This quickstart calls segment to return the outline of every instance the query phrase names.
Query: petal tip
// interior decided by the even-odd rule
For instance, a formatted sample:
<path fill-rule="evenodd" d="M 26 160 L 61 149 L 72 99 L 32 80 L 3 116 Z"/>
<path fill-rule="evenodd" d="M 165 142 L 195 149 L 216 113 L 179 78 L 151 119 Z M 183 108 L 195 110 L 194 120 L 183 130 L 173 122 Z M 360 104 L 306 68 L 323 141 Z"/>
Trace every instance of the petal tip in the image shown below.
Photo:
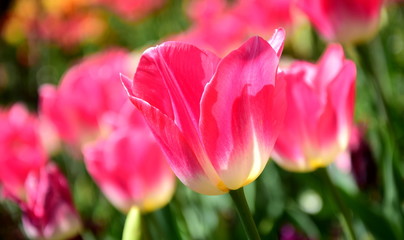
<path fill-rule="evenodd" d="M 285 28 L 276 28 L 271 38 L 268 42 L 275 51 L 276 52 L 278 57 L 280 57 L 282 53 L 284 45 L 285 38 L 286 36 L 286 31 L 283 29 Z"/>
<path fill-rule="evenodd" d="M 125 75 L 121 73 L 120 74 L 120 78 L 123 86 L 126 92 L 130 97 L 133 96 L 132 85 L 132 81 Z"/>

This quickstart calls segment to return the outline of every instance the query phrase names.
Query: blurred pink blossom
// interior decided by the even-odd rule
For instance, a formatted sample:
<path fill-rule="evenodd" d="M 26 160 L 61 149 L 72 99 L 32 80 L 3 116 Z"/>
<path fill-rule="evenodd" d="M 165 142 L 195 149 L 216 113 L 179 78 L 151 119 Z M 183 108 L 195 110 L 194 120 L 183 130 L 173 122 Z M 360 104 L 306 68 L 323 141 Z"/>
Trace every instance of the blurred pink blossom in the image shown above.
<path fill-rule="evenodd" d="M 335 160 L 338 155 L 347 149 L 353 117 L 356 71 L 355 64 L 351 61 L 345 59 L 343 50 L 340 45 L 330 45 L 317 64 L 300 61 L 293 63 L 288 69 L 284 69 L 283 75 L 287 83 L 287 97 L 288 107 L 285 119 L 285 124 L 276 143 L 274 158 L 276 162 L 286 169 L 294 171 L 311 171 L 326 166 Z"/>
<path fill-rule="evenodd" d="M 0 110 L 0 183 L 3 187 L 4 194 L 7 195 L 11 194 L 22 198 L 25 195 L 24 186 L 25 181 L 29 173 L 38 171 L 47 161 L 47 153 L 42 145 L 39 133 L 39 124 L 38 120 L 34 115 L 30 114 L 26 108 L 20 104 L 16 104 L 7 110 Z"/>
<path fill-rule="evenodd" d="M 293 21 L 292 20 L 293 0 L 237 0 L 231 3 L 225 0 L 192 0 L 187 8 L 187 12 L 193 23 L 189 30 L 173 38 L 173 39 L 186 42 L 214 51 L 220 55 L 224 55 L 241 44 L 250 37 L 254 35 L 259 35 L 265 38 L 270 38 L 274 30 L 279 27 L 289 29 Z"/>
<path fill-rule="evenodd" d="M 378 28 L 381 9 L 383 4 L 383 0 L 297 0 L 297 4 L 302 11 L 306 14 L 319 33 L 325 38 L 330 41 L 337 41 L 343 43 L 355 43 L 364 41 L 370 38 L 377 32 Z"/>
<path fill-rule="evenodd" d="M 37 33 L 40 38 L 45 39 L 52 42 L 57 44 L 62 47 L 66 48 L 70 48 L 80 43 L 85 42 L 90 42 L 100 38 L 106 27 L 104 22 L 99 15 L 93 12 L 76 12 L 67 16 L 61 16 L 47 15 L 45 16 L 37 22 Z"/>
<path fill-rule="evenodd" d="M 40 112 L 42 117 L 49 120 L 55 127 L 61 138 L 63 140 L 78 150 L 84 143 L 91 141 L 108 131 L 107 127 L 102 124 L 106 117 L 119 111 L 127 99 L 119 78 L 120 73 L 131 74 L 129 69 L 132 63 L 129 53 L 121 49 L 111 49 L 87 57 L 77 64 L 68 70 L 62 79 L 59 86 L 55 86 L 47 84 L 42 86 L 40 90 Z"/>
<path fill-rule="evenodd" d="M 168 165 L 164 155 L 150 131 L 144 120 L 142 115 L 128 102 L 115 121 L 116 125 L 114 129 L 106 138 L 102 138 L 93 143 L 86 146 L 83 151 L 86 166 L 90 174 L 106 196 L 114 206 L 124 212 L 128 212 L 131 207 L 135 206 L 139 208 L 143 211 L 152 211 L 163 206 L 168 203 L 174 193 L 175 185 L 175 177 Z"/>
<path fill-rule="evenodd" d="M 81 222 L 78 214 L 74 208 L 68 184 L 64 176 L 59 171 L 55 165 L 51 164 L 45 166 L 38 172 L 30 172 L 25 183 L 25 190 L 27 194 L 24 199 L 16 199 L 23 213 L 22 216 L 23 227 L 28 237 L 34 239 L 67 239 L 75 236 L 81 231 Z"/>

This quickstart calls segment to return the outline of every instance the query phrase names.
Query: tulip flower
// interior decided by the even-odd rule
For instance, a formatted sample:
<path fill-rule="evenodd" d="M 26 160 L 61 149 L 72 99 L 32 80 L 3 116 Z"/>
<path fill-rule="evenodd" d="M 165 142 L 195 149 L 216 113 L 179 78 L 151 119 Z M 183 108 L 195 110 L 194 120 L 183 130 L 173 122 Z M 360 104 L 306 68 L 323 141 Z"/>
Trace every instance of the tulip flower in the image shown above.
<path fill-rule="evenodd" d="M 78 64 L 72 67 L 64 76 L 61 81 L 60 86 L 56 87 L 48 84 L 41 87 L 40 92 L 40 110 L 42 117 L 52 122 L 63 141 L 76 148 L 81 146 L 85 143 L 94 140 L 106 130 L 106 127 L 101 124 L 106 113 L 118 112 L 127 100 L 119 80 L 119 73 L 124 72 L 128 73 L 131 63 L 131 59 L 129 55 L 126 51 L 119 49 L 112 49 L 88 57 Z"/>
<path fill-rule="evenodd" d="M 143 212 L 152 211 L 163 206 L 168 203 L 174 193 L 175 183 L 175 177 L 168 165 L 165 157 L 149 129 L 140 113 L 128 102 L 117 119 L 115 128 L 108 137 L 99 140 L 84 147 L 83 153 L 87 169 L 105 195 L 115 207 L 126 213 L 134 206 L 138 208 Z"/>
<path fill-rule="evenodd" d="M 169 163 L 174 172 L 184 184 L 199 193 L 210 195 L 223 194 L 241 188 L 255 180 L 261 173 L 267 162 L 283 123 L 286 106 L 284 90 L 285 86 L 283 79 L 277 76 L 278 65 L 284 38 L 284 30 L 280 28 L 268 42 L 259 37 L 252 37 L 240 47 L 221 59 L 210 52 L 201 50 L 192 45 L 179 42 L 167 42 L 156 47 L 146 50 L 141 58 L 133 82 L 123 76 L 123 82 L 131 100 L 144 116 L 157 140 L 168 157 Z"/>
<path fill-rule="evenodd" d="M 348 144 L 353 115 L 356 71 L 355 64 L 351 61 L 345 59 L 342 47 L 338 45 L 330 45 L 317 64 L 300 61 L 293 63 L 289 68 L 284 70 L 284 77 L 287 82 L 287 96 L 288 108 L 286 114 L 284 127 L 280 134 L 275 146 L 274 160 L 281 166 L 292 171 L 311 171 L 326 166 L 336 159 L 336 157 L 346 149 Z"/>
<path fill-rule="evenodd" d="M 192 25 L 189 30 L 175 37 L 174 40 L 183 41 L 210 49 L 221 56 L 227 53 L 235 47 L 240 45 L 246 39 L 258 33 L 264 36 L 270 36 L 275 28 L 280 26 L 287 28 L 291 25 L 292 21 L 291 13 L 293 4 L 291 0 L 236 0 L 231 3 L 225 0 L 192 0 L 187 8 L 187 12 L 192 22 Z"/>
<path fill-rule="evenodd" d="M 59 171 L 55 165 L 49 164 L 41 169 L 37 172 L 31 172 L 28 176 L 25 183 L 25 189 L 27 194 L 24 199 L 15 198 L 21 208 L 23 213 L 22 217 L 23 227 L 28 237 L 34 239 L 68 239 L 77 235 L 81 229 L 81 222 L 79 216 L 74 207 L 69 189 L 68 184 L 65 178 Z"/>
<path fill-rule="evenodd" d="M 37 171 L 44 166 L 47 161 L 47 155 L 41 143 L 41 139 L 38 131 L 39 125 L 38 120 L 35 116 L 30 114 L 24 106 L 20 104 L 15 104 L 8 110 L 0 110 L 0 183 L 3 187 L 4 195 L 12 194 L 21 197 L 25 196 L 24 185 L 25 181 L 29 173 Z"/>
<path fill-rule="evenodd" d="M 315 27 L 323 37 L 330 41 L 337 41 L 343 43 L 356 43 L 364 41 L 372 37 L 377 32 L 379 23 L 379 18 L 383 1 L 381 0 L 298 0 L 297 4 L 302 11 L 306 14 Z"/>
<path fill-rule="evenodd" d="M 287 28 L 291 26 L 293 21 L 292 16 L 292 12 L 294 5 L 292 0 L 238 0 L 234 6 L 232 10 L 233 14 L 238 16 L 245 22 L 252 32 L 257 31 L 268 34 L 270 30 L 268 29 L 273 29 L 278 26 L 281 26 Z"/>

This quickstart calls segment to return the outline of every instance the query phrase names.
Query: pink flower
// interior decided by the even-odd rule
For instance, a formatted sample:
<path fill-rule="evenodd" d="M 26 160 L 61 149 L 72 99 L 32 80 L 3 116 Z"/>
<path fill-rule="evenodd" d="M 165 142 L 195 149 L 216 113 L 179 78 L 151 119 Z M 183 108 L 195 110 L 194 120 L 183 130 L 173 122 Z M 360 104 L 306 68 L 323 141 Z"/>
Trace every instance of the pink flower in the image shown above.
<path fill-rule="evenodd" d="M 83 153 L 87 169 L 108 199 L 119 209 L 124 212 L 128 212 L 132 206 L 138 207 L 143 211 L 152 211 L 163 206 L 168 203 L 174 193 L 175 185 L 175 177 L 171 170 L 167 164 L 165 157 L 149 129 L 140 113 L 134 109 L 129 102 L 124 108 L 116 121 L 116 127 L 109 136 L 85 147 Z"/>
<path fill-rule="evenodd" d="M 39 126 L 38 120 L 35 116 L 30 114 L 24 106 L 19 104 L 15 104 L 8 110 L 0 110 L 0 183 L 3 187 L 4 193 L 6 195 L 12 194 L 20 197 L 24 197 L 24 183 L 29 173 L 33 171 L 37 171 L 47 162 L 47 155 L 42 145 L 38 130 Z"/>
<path fill-rule="evenodd" d="M 73 237 L 79 233 L 81 229 L 81 223 L 78 214 L 73 205 L 67 181 L 59 171 L 55 165 L 50 164 L 44 167 L 38 172 L 31 172 L 25 183 L 25 188 L 27 195 L 25 199 L 16 199 L 20 206 L 23 212 L 22 218 L 24 230 L 29 238 L 38 239 L 67 239 Z"/>
<path fill-rule="evenodd" d="M 291 13 L 292 5 L 292 0 L 237 0 L 231 3 L 225 0 L 192 0 L 187 8 L 187 12 L 193 23 L 190 29 L 184 33 L 177 36 L 173 39 L 187 42 L 209 49 L 221 55 L 228 53 L 228 51 L 239 45 L 254 34 L 264 35 L 269 37 L 276 28 L 280 26 L 286 28 L 291 25 L 292 21 Z"/>
<path fill-rule="evenodd" d="M 245 22 L 247 27 L 249 31 L 253 33 L 258 31 L 261 33 L 270 34 L 270 30 L 271 31 L 277 27 L 281 26 L 288 29 L 292 23 L 292 12 L 294 5 L 294 0 L 238 0 L 232 9 L 232 13 L 237 16 Z"/>
<path fill-rule="evenodd" d="M 343 43 L 355 43 L 367 40 L 373 36 L 378 29 L 379 19 L 381 9 L 383 2 L 382 0 L 298 0 L 298 7 L 308 16 L 310 20 L 323 37 L 330 41 L 337 41 Z"/>
<path fill-rule="evenodd" d="M 85 42 L 93 42 L 101 38 L 102 35 L 106 28 L 106 24 L 102 18 L 102 16 L 94 12 L 89 11 L 89 12 L 77 10 L 76 11 L 67 15 L 57 16 L 50 14 L 44 16 L 41 20 L 37 22 L 38 27 L 37 31 L 40 38 L 53 42 L 64 48 L 68 49 L 78 45 L 79 44 Z"/>
<path fill-rule="evenodd" d="M 193 44 L 196 46 L 202 46 L 219 54 L 222 55 L 228 52 L 232 47 L 237 46 L 241 43 L 246 39 L 245 28 L 246 23 L 242 22 L 240 19 L 233 15 L 229 14 L 221 14 L 210 19 L 206 20 L 200 24 L 196 24 L 184 33 L 176 36 L 173 40 L 177 40 Z"/>
<path fill-rule="evenodd" d="M 311 171 L 317 168 L 326 166 L 336 159 L 337 155 L 344 151 L 348 145 L 354 105 L 354 96 L 356 72 L 355 64 L 351 61 L 345 59 L 342 47 L 338 45 L 330 45 L 320 60 L 317 64 L 300 61 L 296 62 L 283 73 L 287 83 L 287 94 L 288 108 L 286 114 L 284 127 L 275 145 L 275 161 L 288 170 L 297 171 Z"/>
<path fill-rule="evenodd" d="M 283 45 L 284 35 L 283 29 L 279 29 L 269 43 L 259 37 L 252 37 L 238 49 L 233 51 L 222 59 L 207 51 L 200 50 L 194 46 L 178 42 L 168 42 L 145 51 L 140 61 L 133 83 L 124 77 L 123 82 L 134 105 L 141 111 L 158 141 L 168 157 L 169 163 L 174 172 L 184 184 L 197 192 L 210 195 L 222 194 L 242 187 L 255 180 L 261 173 L 267 162 L 283 122 L 285 110 L 284 81 L 276 78 L 279 59 Z"/>
<path fill-rule="evenodd" d="M 41 115 L 53 123 L 62 140 L 75 147 L 80 147 L 85 143 L 94 140 L 106 130 L 101 123 L 106 114 L 117 113 L 127 100 L 121 84 L 119 80 L 119 73 L 130 73 L 129 69 L 131 64 L 131 60 L 128 52 L 120 49 L 111 49 L 88 57 L 73 67 L 66 73 L 62 79 L 59 88 L 48 84 L 41 87 L 40 92 L 41 101 L 40 106 Z"/>

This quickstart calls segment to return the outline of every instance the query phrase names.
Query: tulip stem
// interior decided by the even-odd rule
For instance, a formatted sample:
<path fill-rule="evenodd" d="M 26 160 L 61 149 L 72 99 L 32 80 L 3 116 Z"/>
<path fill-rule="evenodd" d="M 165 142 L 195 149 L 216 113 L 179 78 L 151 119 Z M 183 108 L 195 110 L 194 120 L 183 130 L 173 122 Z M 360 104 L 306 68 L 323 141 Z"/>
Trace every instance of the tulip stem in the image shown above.
<path fill-rule="evenodd" d="M 127 215 L 123 231 L 122 240 L 139 240 L 141 236 L 140 226 L 141 220 L 141 214 L 139 208 L 135 207 L 132 207 Z"/>
<path fill-rule="evenodd" d="M 334 200 L 339 209 L 341 214 L 340 214 L 339 218 L 340 220 L 345 233 L 348 239 L 352 240 L 356 240 L 357 239 L 353 229 L 351 216 L 349 211 L 347 207 L 345 205 L 343 201 L 342 201 L 337 188 L 332 181 L 328 172 L 326 168 L 322 168 L 324 169 L 319 169 L 320 173 L 322 174 L 325 181 L 327 185 L 328 185 Z"/>
<path fill-rule="evenodd" d="M 259 240 L 260 238 L 258 231 L 252 216 L 246 200 L 243 188 L 238 189 L 230 191 L 229 193 L 235 205 L 240 219 L 242 223 L 244 229 L 247 235 L 248 239 L 255 240 Z"/>

